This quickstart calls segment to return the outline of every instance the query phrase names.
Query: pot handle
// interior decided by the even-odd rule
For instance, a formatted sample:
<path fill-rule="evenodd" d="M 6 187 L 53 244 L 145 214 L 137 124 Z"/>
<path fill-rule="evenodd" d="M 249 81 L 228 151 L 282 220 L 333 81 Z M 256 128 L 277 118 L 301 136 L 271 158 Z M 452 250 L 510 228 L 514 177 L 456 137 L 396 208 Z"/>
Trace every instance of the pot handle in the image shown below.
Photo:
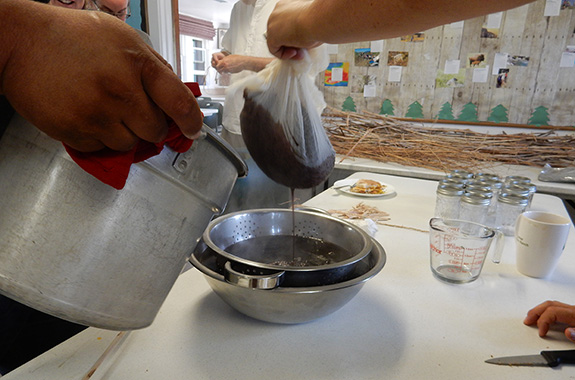
<path fill-rule="evenodd" d="M 226 282 L 246 288 L 255 289 L 273 289 L 278 287 L 283 279 L 285 271 L 273 272 L 263 275 L 251 275 L 239 272 L 233 269 L 231 261 L 227 261 L 224 267 L 224 277 Z"/>

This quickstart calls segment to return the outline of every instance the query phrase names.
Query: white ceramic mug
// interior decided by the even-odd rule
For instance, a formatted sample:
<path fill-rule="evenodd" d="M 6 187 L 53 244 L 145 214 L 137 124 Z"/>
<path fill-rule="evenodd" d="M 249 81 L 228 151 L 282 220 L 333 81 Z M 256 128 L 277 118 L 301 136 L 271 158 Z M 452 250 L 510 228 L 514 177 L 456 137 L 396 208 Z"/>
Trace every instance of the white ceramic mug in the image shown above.
<path fill-rule="evenodd" d="M 515 227 L 516 253 L 516 262 L 518 271 L 530 277 L 542 278 L 551 274 L 555 268 L 564 249 L 568 235 L 571 223 L 569 219 L 562 216 L 547 212 L 539 211 L 526 211 L 518 217 Z"/>

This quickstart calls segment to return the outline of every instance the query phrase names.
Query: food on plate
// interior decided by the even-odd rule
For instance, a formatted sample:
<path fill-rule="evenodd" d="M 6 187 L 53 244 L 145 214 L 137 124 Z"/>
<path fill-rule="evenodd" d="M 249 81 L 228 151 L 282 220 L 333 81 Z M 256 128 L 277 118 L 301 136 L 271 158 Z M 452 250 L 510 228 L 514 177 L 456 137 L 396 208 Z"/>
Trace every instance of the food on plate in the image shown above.
<path fill-rule="evenodd" d="M 367 194 L 384 194 L 385 192 L 386 186 L 377 181 L 366 179 L 360 179 L 351 187 L 350 191 L 354 193 Z"/>

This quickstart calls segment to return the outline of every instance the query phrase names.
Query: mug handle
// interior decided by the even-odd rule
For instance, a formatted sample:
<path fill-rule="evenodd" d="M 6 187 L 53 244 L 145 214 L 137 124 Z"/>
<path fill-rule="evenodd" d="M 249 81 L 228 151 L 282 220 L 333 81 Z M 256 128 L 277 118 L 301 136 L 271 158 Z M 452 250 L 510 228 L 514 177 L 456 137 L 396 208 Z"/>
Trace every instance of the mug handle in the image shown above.
<path fill-rule="evenodd" d="M 501 260 L 502 255 L 504 246 L 504 234 L 498 229 L 494 229 L 495 233 L 495 250 L 492 258 L 492 262 L 496 264 L 499 264 Z"/>

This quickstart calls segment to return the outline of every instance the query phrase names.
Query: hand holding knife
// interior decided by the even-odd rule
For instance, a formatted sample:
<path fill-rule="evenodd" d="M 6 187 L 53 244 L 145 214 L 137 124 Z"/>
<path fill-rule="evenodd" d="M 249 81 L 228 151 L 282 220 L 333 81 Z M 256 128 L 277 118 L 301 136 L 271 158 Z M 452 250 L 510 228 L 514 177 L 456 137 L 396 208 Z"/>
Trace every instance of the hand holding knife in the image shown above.
<path fill-rule="evenodd" d="M 537 355 L 530 355 L 514 356 L 493 358 L 485 361 L 486 362 L 492 364 L 512 366 L 544 366 L 555 367 L 561 364 L 575 364 L 575 350 L 559 350 L 555 351 L 541 351 L 541 353 Z"/>

